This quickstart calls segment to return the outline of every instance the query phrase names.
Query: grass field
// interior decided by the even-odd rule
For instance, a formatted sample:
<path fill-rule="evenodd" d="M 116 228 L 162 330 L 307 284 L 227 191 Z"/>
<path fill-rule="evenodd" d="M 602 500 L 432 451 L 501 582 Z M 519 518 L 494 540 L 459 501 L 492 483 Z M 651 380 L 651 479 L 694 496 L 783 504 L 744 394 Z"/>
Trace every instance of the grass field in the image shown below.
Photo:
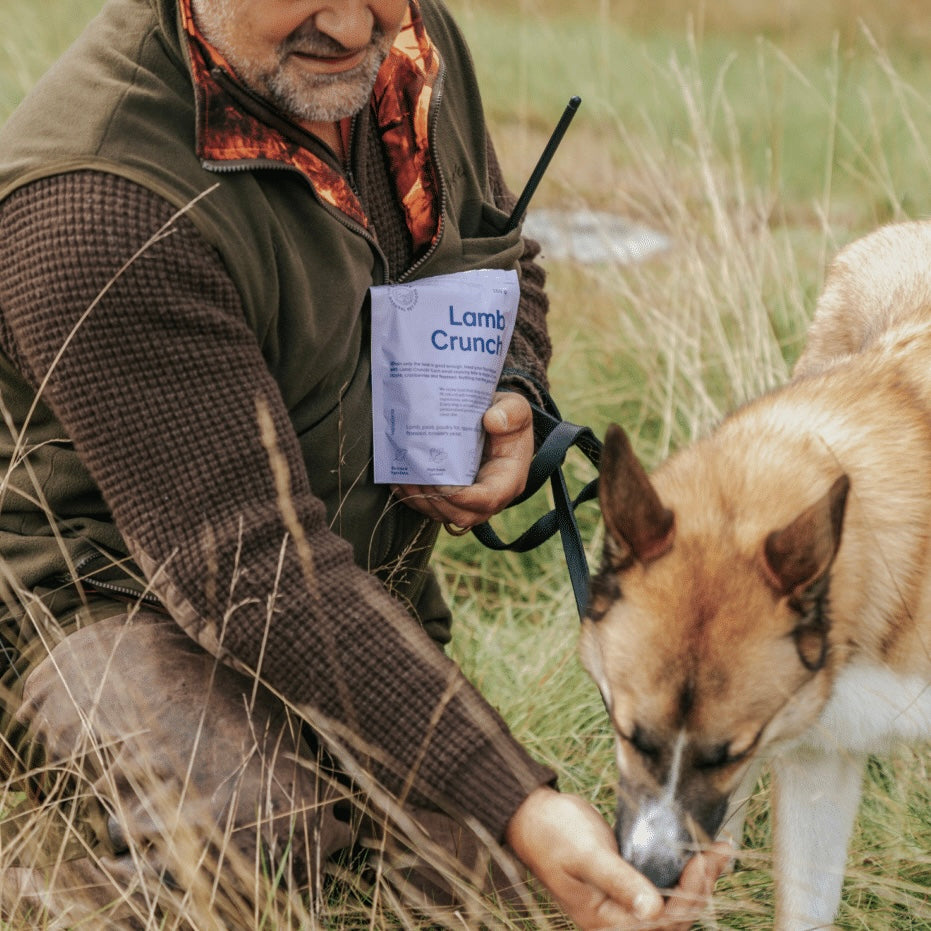
<path fill-rule="evenodd" d="M 596 207 L 629 216 L 667 234 L 674 245 L 665 255 L 633 267 L 548 262 L 554 342 L 553 389 L 565 416 L 602 432 L 610 421 L 622 422 L 650 466 L 709 427 L 735 405 L 784 380 L 800 346 L 827 261 L 840 245 L 883 221 L 931 214 L 931 20 L 921 4 L 904 0 L 830 0 L 812 2 L 580 0 L 572 5 L 552 0 L 454 0 L 453 5 L 471 42 L 502 163 L 512 186 L 519 189 L 570 95 L 583 97 L 581 110 L 538 193 L 535 206 Z M 577 619 L 557 543 L 525 556 L 489 554 L 470 539 L 444 538 L 438 560 L 458 617 L 452 653 L 533 753 L 559 771 L 562 784 L 611 812 L 614 774 L 612 740 L 600 700 L 574 657 Z M 866 795 L 850 857 L 842 929 L 931 929 L 931 757 L 922 749 L 903 749 L 892 758 L 870 762 Z M 6 0 L 0 7 L 0 121 L 98 5 L 96 0 Z M 753 802 L 746 836 L 752 847 L 735 873 L 721 881 L 707 928 L 764 929 L 772 926 L 767 807 L 763 791 Z M 374 913 L 339 903 L 331 917 L 331 927 L 380 927 Z M 502 535 L 514 535 L 545 504 L 541 501 L 499 518 Z M 602 533 L 591 504 L 579 516 L 594 559 Z M 576 485 L 593 475 L 586 463 L 572 459 L 568 469 Z"/>

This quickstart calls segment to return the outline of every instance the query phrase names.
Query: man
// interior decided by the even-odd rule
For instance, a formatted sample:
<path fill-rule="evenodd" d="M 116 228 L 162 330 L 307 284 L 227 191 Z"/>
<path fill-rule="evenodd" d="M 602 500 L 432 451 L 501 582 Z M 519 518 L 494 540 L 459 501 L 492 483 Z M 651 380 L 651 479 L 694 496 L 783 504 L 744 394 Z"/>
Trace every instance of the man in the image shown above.
<path fill-rule="evenodd" d="M 502 509 L 522 489 L 534 443 L 528 403 L 549 358 L 542 279 L 532 245 L 502 229 L 510 201 L 487 137 L 467 50 L 447 12 L 432 0 L 113 0 L 0 132 L 0 369 L 7 466 L 0 511 L 4 582 L 8 767 L 28 792 L 14 838 L 22 868 L 4 876 L 67 918 L 80 886 L 98 919 L 129 927 L 164 908 L 150 896 L 213 896 L 225 924 L 246 926 L 250 894 L 239 890 L 244 876 L 285 874 L 314 891 L 326 857 L 373 830 L 372 806 L 385 795 L 398 821 L 410 814 L 442 848 L 453 817 L 490 842 L 506 842 L 583 928 L 626 925 L 637 915 L 671 923 L 714 881 L 721 858 L 698 858 L 671 904 L 619 858 L 609 828 L 587 803 L 554 790 L 552 773 L 532 761 L 432 641 L 446 641 L 449 617 L 426 563 L 441 522 L 469 527 Z M 522 305 L 500 392 L 484 418 L 487 445 L 476 483 L 465 489 L 389 488 L 372 483 L 367 291 L 371 285 L 481 267 L 521 269 Z"/>

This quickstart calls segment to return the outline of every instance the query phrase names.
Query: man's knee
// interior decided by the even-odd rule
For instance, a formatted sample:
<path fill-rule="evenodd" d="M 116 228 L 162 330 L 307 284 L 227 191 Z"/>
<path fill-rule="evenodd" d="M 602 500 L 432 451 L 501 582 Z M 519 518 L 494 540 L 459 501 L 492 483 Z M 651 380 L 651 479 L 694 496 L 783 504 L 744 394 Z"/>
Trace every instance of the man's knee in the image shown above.
<path fill-rule="evenodd" d="M 301 737 L 301 725 L 275 697 L 244 675 L 221 664 L 192 641 L 170 619 L 152 614 L 110 619 L 77 631 L 58 644 L 28 677 L 16 719 L 26 736 L 23 758 L 33 767 L 33 787 L 44 808 L 54 801 L 46 797 L 52 790 L 69 799 L 74 824 L 74 799 L 83 797 L 82 809 L 100 814 L 92 828 L 102 849 L 117 855 L 134 845 L 171 868 L 172 851 L 185 848 L 185 860 L 198 856 L 192 845 L 201 847 L 201 857 L 226 863 L 239 858 L 254 872 L 257 860 L 288 854 L 302 879 L 309 882 L 312 863 L 350 842 L 348 825 L 333 815 L 332 806 L 340 790 Z"/>

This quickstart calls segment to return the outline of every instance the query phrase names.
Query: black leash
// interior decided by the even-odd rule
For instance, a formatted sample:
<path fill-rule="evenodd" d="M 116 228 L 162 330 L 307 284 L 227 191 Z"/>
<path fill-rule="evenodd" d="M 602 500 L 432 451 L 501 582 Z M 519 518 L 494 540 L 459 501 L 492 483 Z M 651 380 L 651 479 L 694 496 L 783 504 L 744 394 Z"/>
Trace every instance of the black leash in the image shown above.
<path fill-rule="evenodd" d="M 473 528 L 474 535 L 485 546 L 496 551 L 529 552 L 559 532 L 580 619 L 584 617 L 588 596 L 589 574 L 587 559 L 574 511 L 579 505 L 596 497 L 598 490 L 598 478 L 589 482 L 574 499 L 570 497 L 562 467 L 569 449 L 575 446 L 597 467 L 600 460 L 602 444 L 589 427 L 581 426 L 563 420 L 555 403 L 546 392 L 542 392 L 543 406 L 532 405 L 537 451 L 531 465 L 525 490 L 510 506 L 517 505 L 530 498 L 550 479 L 555 507 L 538 519 L 512 543 L 503 542 L 487 521 Z"/>
<path fill-rule="evenodd" d="M 590 429 L 563 420 L 554 402 L 547 392 L 539 389 L 543 407 L 532 405 L 537 452 L 531 465 L 526 489 L 510 506 L 523 502 L 537 492 L 549 478 L 552 486 L 555 507 L 511 543 L 504 543 L 487 522 L 473 528 L 474 535 L 486 547 L 499 551 L 527 552 L 543 543 L 559 530 L 580 619 L 584 617 L 587 603 L 589 579 L 588 564 L 574 512 L 578 505 L 597 496 L 597 479 L 589 482 L 574 499 L 570 497 L 562 469 L 566 454 L 571 447 L 577 446 L 597 468 L 603 446 Z M 533 171 L 508 220 L 506 230 L 514 229 L 523 220 L 528 204 L 582 101 L 577 95 L 570 100 Z"/>

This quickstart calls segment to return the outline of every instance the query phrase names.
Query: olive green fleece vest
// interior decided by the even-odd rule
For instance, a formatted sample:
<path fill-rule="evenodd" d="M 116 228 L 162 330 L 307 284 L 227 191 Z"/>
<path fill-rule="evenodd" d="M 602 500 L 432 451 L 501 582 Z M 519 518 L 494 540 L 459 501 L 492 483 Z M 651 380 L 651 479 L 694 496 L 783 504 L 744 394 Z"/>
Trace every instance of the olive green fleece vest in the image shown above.
<path fill-rule="evenodd" d="M 336 530 L 353 544 L 357 564 L 391 579 L 392 588 L 428 622 L 442 611 L 433 585 L 424 594 L 425 566 L 436 532 L 406 507 L 387 508 L 389 490 L 371 483 L 371 403 L 366 290 L 373 284 L 386 283 L 385 261 L 376 244 L 348 219 L 317 200 L 309 182 L 295 170 L 270 170 L 246 163 L 203 166 L 195 153 L 194 93 L 175 0 L 111 0 L 78 41 L 45 76 L 0 131 L 0 200 L 32 180 L 66 171 L 92 169 L 113 172 L 145 186 L 182 209 L 221 254 L 241 296 L 245 314 L 282 393 L 301 445 L 313 490 L 324 502 Z M 462 39 L 445 10 L 431 0 L 421 0 L 426 29 L 441 56 L 445 71 L 434 91 L 430 146 L 441 176 L 443 223 L 441 240 L 409 277 L 415 278 L 481 267 L 516 268 L 521 248 L 518 234 L 499 235 L 505 217 L 491 203 L 485 159 L 485 130 L 471 61 Z M 37 480 L 56 518 L 54 527 L 27 498 L 7 492 L 0 501 L 0 557 L 5 577 L 31 589 L 77 564 L 99 544 L 116 553 L 127 552 L 94 485 L 68 442 L 55 442 L 30 454 L 31 477 L 20 467 L 12 475 L 29 490 Z M 0 392 L 17 425 L 29 410 L 33 394 L 7 360 L 0 359 Z M 29 446 L 64 436 L 51 413 L 40 405 L 26 428 Z M 7 430 L 0 427 L 0 469 L 9 468 L 15 442 Z M 416 536 L 415 554 L 397 562 Z"/>

